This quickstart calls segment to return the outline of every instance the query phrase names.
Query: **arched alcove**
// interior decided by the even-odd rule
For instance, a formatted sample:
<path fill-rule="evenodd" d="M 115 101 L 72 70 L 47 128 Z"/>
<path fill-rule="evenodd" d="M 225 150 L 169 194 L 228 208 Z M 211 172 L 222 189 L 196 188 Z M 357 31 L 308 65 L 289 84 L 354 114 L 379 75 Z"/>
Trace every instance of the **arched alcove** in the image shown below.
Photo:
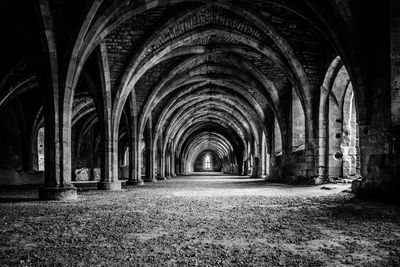
<path fill-rule="evenodd" d="M 194 172 L 220 172 L 221 170 L 222 164 L 221 166 L 221 161 L 215 153 L 206 151 L 201 153 L 200 154 L 194 162 L 194 164 L 193 168 Z"/>
<path fill-rule="evenodd" d="M 44 141 L 44 127 L 41 127 L 38 132 L 37 135 L 37 165 L 38 171 L 44 171 L 45 169 L 45 162 L 44 164 L 45 159 L 45 155 L 44 148 L 45 150 Z"/>
<path fill-rule="evenodd" d="M 345 178 L 357 178 L 360 174 L 360 153 L 358 136 L 357 110 L 353 86 L 350 77 L 345 66 L 341 64 L 340 58 L 336 58 L 326 76 L 323 88 L 325 91 L 321 95 L 320 116 L 325 116 L 326 119 L 320 119 L 320 135 L 322 136 L 320 146 L 326 147 L 326 155 L 323 155 L 324 149 L 320 150 L 320 166 L 324 161 L 324 156 L 326 159 L 326 174 L 330 179 Z M 323 137 L 326 133 L 326 145 Z M 323 124 L 324 120 L 328 123 Z"/>

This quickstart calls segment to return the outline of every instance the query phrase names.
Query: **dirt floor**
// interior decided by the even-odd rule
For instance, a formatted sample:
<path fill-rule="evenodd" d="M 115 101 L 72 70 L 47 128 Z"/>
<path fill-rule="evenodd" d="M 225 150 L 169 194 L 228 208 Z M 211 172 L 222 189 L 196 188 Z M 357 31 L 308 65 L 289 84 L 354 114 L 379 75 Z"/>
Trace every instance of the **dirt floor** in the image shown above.
<path fill-rule="evenodd" d="M 190 265 L 213 266 L 217 265 L 320 266 L 400 266 L 400 208 L 397 206 L 360 200 L 348 193 L 349 185 L 338 184 L 310 187 L 269 184 L 262 180 L 228 176 L 188 176 L 129 188 L 121 192 L 104 192 L 94 191 L 80 193 L 78 201 L 64 202 L 30 202 L 0 203 L 0 266 L 29 265 L 77 266 L 82 265 L 160 265 Z"/>

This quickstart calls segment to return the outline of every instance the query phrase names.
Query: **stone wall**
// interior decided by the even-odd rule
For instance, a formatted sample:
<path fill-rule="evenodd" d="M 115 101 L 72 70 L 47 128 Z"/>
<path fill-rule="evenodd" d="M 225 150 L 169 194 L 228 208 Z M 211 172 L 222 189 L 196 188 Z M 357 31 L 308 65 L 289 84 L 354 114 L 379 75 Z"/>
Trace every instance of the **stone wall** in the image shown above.
<path fill-rule="evenodd" d="M 292 94 L 292 146 L 294 151 L 303 150 L 305 147 L 305 117 L 302 105 L 300 100 L 296 92 L 293 89 Z"/>
<path fill-rule="evenodd" d="M 72 154 L 73 174 L 72 176 L 74 181 L 85 181 L 100 180 L 100 151 L 96 151 L 100 148 L 96 146 L 95 138 L 96 136 L 94 129 L 92 129 L 80 140 L 78 135 L 74 132 L 73 139 L 74 145 L 72 150 Z"/>

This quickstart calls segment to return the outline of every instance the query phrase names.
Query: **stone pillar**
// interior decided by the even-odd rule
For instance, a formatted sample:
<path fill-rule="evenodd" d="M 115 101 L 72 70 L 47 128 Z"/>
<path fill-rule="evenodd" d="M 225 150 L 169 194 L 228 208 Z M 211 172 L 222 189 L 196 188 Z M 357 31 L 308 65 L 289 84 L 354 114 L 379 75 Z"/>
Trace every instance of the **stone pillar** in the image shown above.
<path fill-rule="evenodd" d="M 106 138 L 102 153 L 104 153 L 104 164 L 102 164 L 101 179 L 98 185 L 98 190 L 121 190 L 121 183 L 118 179 L 117 173 L 113 167 L 114 163 L 116 165 L 116 169 L 118 172 L 118 163 L 116 158 L 117 156 L 117 151 L 114 151 L 112 142 L 116 142 L 119 142 L 115 140 L 113 141 L 109 139 L 111 138 Z M 117 147 L 117 144 L 114 145 Z"/>
<path fill-rule="evenodd" d="M 163 135 L 161 131 L 159 138 L 160 138 L 160 161 L 159 159 L 160 165 L 160 179 L 165 180 L 166 180 L 166 171 L 165 164 L 166 166 L 165 154 L 163 138 Z"/>
<path fill-rule="evenodd" d="M 138 170 L 140 169 L 138 156 L 139 158 L 139 145 L 137 123 L 137 116 L 136 111 L 131 118 L 131 130 L 132 136 L 131 143 L 129 147 L 130 151 L 129 152 L 130 157 L 129 158 L 129 163 L 130 167 L 129 172 L 129 177 L 128 184 L 133 184 L 144 185 L 144 183 L 142 179 Z"/>
<path fill-rule="evenodd" d="M 173 151 L 174 147 L 174 146 L 173 142 L 170 147 L 171 147 L 170 149 L 171 165 L 171 175 L 172 177 L 176 177 L 177 175 L 176 176 L 176 171 L 175 167 L 176 169 L 175 160 L 176 162 L 175 152 Z"/>
<path fill-rule="evenodd" d="M 261 177 L 266 177 L 267 172 L 266 168 L 267 170 L 267 153 L 265 136 L 264 133 L 262 138 L 261 153 L 261 165 L 260 163 L 261 171 Z"/>
<path fill-rule="evenodd" d="M 180 175 L 181 175 L 180 162 L 180 158 L 178 157 L 177 156 L 176 152 L 174 152 L 174 156 L 175 168 L 175 176 Z"/>
<path fill-rule="evenodd" d="M 248 160 L 246 156 L 243 161 L 243 176 L 247 176 L 248 174 Z"/>
<path fill-rule="evenodd" d="M 103 147 L 102 156 L 103 160 L 101 168 L 101 179 L 98 185 L 98 190 L 121 190 L 121 184 L 118 180 L 118 136 L 113 136 L 112 131 L 112 126 L 111 115 L 112 111 L 111 104 L 111 92 L 110 73 L 109 69 L 107 51 L 105 43 L 100 43 L 98 53 L 99 63 L 101 71 L 102 87 L 102 97 L 104 109 L 103 110 Z"/>
<path fill-rule="evenodd" d="M 161 161 L 160 172 L 160 178 L 164 180 L 166 180 L 167 177 L 166 172 L 166 162 L 165 151 L 162 151 L 161 154 L 161 158 L 160 163 Z"/>
<path fill-rule="evenodd" d="M 164 155 L 166 155 L 165 160 L 165 171 L 166 177 L 167 179 L 171 177 L 171 173 L 170 160 L 170 156 L 169 152 Z"/>
<path fill-rule="evenodd" d="M 248 174 L 248 149 L 247 147 L 248 145 L 246 140 L 245 143 L 243 157 L 243 167 L 242 174 L 243 176 L 247 176 Z"/>
<path fill-rule="evenodd" d="M 45 90 L 44 94 L 44 113 L 45 135 L 45 162 L 44 185 L 39 191 L 39 198 L 46 200 L 68 200 L 77 198 L 77 190 L 71 183 L 71 128 L 69 124 L 63 120 L 64 111 L 63 106 L 62 97 L 65 91 L 65 84 L 60 77 L 59 58 L 55 36 L 55 27 L 48 1 L 41 1 L 39 4 L 39 9 L 41 13 L 38 21 L 42 36 L 42 50 L 43 52 L 39 75 L 40 82 Z"/>
<path fill-rule="evenodd" d="M 154 153 L 153 138 L 153 131 L 152 120 L 152 116 L 150 115 L 147 122 L 146 127 L 146 142 L 147 140 L 146 149 L 146 176 L 145 181 L 148 182 L 155 182 L 157 181 L 154 174 L 154 157 L 155 151 Z"/>
<path fill-rule="evenodd" d="M 261 166 L 259 157 L 255 157 L 254 160 L 252 175 L 251 177 L 254 178 L 260 178 L 260 168 Z"/>
<path fill-rule="evenodd" d="M 60 150 L 63 145 L 61 135 L 59 131 L 60 125 L 57 119 L 58 115 L 56 115 L 59 111 L 55 109 L 53 103 L 49 103 L 52 101 L 45 101 L 45 137 L 45 164 L 44 179 L 45 177 L 44 186 L 39 191 L 39 198 L 45 200 L 72 200 L 77 198 L 77 190 L 71 183 L 71 175 L 64 175 L 66 174 L 63 170 L 63 164 L 66 159 L 61 158 Z M 45 97 L 53 97 L 53 91 L 46 90 Z M 70 148 L 63 148 L 70 150 Z"/>
<path fill-rule="evenodd" d="M 243 166 L 243 162 L 242 164 L 239 164 L 237 168 L 237 173 L 238 175 L 242 175 L 243 173 L 243 168 L 244 170 Z"/>
<path fill-rule="evenodd" d="M 396 128 L 395 135 L 398 134 L 400 126 L 400 5 L 399 1 L 395 0 L 390 0 L 390 54 L 391 81 L 391 121 L 392 127 Z M 398 136 L 395 137 L 398 138 Z"/>

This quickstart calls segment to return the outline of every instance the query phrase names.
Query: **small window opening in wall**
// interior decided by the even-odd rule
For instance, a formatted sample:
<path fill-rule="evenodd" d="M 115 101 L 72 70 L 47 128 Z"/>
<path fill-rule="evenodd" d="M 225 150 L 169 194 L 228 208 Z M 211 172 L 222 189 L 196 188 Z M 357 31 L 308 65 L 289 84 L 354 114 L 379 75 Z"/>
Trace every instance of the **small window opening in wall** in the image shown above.
<path fill-rule="evenodd" d="M 340 152 L 336 152 L 333 156 L 335 160 L 341 160 L 343 158 L 343 154 Z"/>
<path fill-rule="evenodd" d="M 39 129 L 37 137 L 37 144 L 38 162 L 38 171 L 44 171 L 44 150 L 44 127 L 43 127 Z"/>
<path fill-rule="evenodd" d="M 206 155 L 204 159 L 204 169 L 207 170 L 211 170 L 211 159 L 209 155 Z"/>
<path fill-rule="evenodd" d="M 129 146 L 128 146 L 125 148 L 124 159 L 123 165 L 125 166 L 129 165 Z"/>

